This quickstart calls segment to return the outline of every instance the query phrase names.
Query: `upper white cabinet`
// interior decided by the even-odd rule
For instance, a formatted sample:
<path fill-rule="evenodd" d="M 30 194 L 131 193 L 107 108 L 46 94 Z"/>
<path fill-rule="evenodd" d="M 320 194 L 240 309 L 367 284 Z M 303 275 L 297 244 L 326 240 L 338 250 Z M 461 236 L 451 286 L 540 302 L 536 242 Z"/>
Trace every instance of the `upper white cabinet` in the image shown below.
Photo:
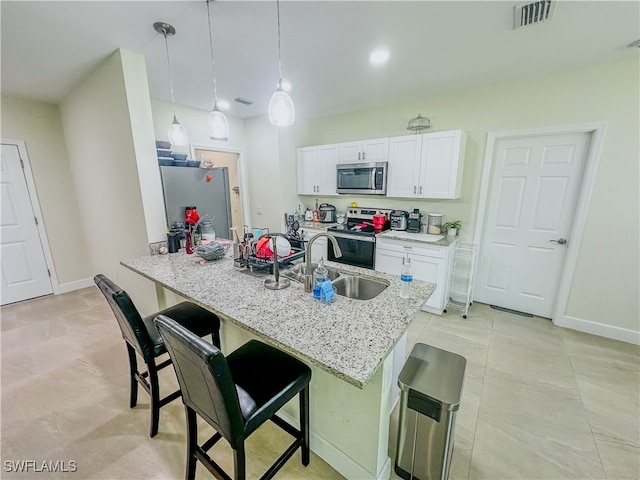
<path fill-rule="evenodd" d="M 389 138 L 376 139 L 353 142 L 340 143 L 339 163 L 355 163 L 376 162 L 387 161 L 389 157 Z"/>
<path fill-rule="evenodd" d="M 419 135 L 395 137 L 390 139 L 390 146 L 387 196 L 392 197 L 432 198 L 451 199 L 460 197 L 466 138 L 466 134 L 460 130 L 440 132 Z"/>
<path fill-rule="evenodd" d="M 337 195 L 336 190 L 336 166 L 338 162 L 339 154 L 339 144 L 326 145 L 297 148 L 297 176 L 298 194 L 308 194 Z"/>
<path fill-rule="evenodd" d="M 423 139 L 423 135 L 407 135 L 403 136 L 390 138 L 390 149 L 387 180 L 387 196 L 392 197 L 415 197 L 417 193 L 417 181 L 420 173 L 421 151 Z"/>

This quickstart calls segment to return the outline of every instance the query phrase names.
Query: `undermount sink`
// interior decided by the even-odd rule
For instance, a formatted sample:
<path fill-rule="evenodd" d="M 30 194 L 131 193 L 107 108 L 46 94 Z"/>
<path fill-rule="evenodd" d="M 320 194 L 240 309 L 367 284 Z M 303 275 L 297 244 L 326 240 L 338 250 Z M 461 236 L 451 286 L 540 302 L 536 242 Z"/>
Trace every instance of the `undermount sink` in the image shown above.
<path fill-rule="evenodd" d="M 361 300 L 369 300 L 374 298 L 387 288 L 389 286 L 389 282 L 382 280 L 376 280 L 364 277 L 356 276 L 346 275 L 332 282 L 337 294 L 346 297 Z"/>
<path fill-rule="evenodd" d="M 281 271 L 281 274 L 295 281 L 302 283 L 303 281 L 303 277 L 306 272 L 306 265 L 303 263 L 295 265 L 292 269 Z M 328 272 L 328 280 L 332 281 L 340 277 L 340 272 L 331 268 L 327 268 Z M 312 266 L 312 271 L 316 268 L 317 264 L 313 263 Z"/>

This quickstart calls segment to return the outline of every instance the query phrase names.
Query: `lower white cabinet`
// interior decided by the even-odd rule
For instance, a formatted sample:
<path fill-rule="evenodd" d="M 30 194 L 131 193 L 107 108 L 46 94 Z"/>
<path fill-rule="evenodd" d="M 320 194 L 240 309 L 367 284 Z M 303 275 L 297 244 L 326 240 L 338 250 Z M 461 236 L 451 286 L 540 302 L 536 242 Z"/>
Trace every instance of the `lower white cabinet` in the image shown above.
<path fill-rule="evenodd" d="M 449 299 L 451 284 L 450 280 L 453 257 L 453 250 L 454 244 L 447 246 L 436 246 L 425 243 L 411 242 L 378 238 L 376 244 L 376 255 L 375 266 L 376 270 L 389 274 L 400 275 L 404 259 L 407 255 L 410 257 L 414 279 L 426 281 L 437 284 L 437 288 L 422 308 L 424 311 L 440 315 L 443 311 Z"/>
<path fill-rule="evenodd" d="M 314 241 L 311 252 L 311 258 L 313 262 L 318 262 L 321 257 L 326 261 L 327 259 L 327 237 L 323 237 Z M 303 229 L 304 233 L 304 240 L 308 242 L 313 237 L 320 233 L 327 233 L 323 230 Z"/>

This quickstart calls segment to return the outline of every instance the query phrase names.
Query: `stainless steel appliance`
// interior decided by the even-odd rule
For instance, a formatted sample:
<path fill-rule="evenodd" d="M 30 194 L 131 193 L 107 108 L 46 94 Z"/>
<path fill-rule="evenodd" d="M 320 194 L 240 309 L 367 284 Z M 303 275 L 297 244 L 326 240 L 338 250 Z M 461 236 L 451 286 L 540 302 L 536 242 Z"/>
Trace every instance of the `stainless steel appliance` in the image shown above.
<path fill-rule="evenodd" d="M 342 252 L 341 258 L 336 258 L 332 248 L 327 248 L 327 254 L 328 260 L 345 264 L 371 269 L 375 269 L 375 254 L 376 234 L 388 230 L 390 226 L 389 217 L 392 210 L 386 209 L 360 208 L 350 208 L 347 212 L 347 223 L 326 229 L 329 233 L 335 237 Z M 380 215 L 385 216 L 388 220 L 376 230 L 373 218 Z"/>
<path fill-rule="evenodd" d="M 407 231 L 409 212 L 402 210 L 393 210 L 390 215 L 390 226 L 391 230 L 403 231 Z"/>
<path fill-rule="evenodd" d="M 367 194 L 386 195 L 387 180 L 388 162 L 373 162 L 371 163 L 343 164 L 337 164 L 337 193 L 342 194 Z"/>
<path fill-rule="evenodd" d="M 193 168 L 174 166 L 160 166 L 161 177 L 165 204 L 165 209 L 168 225 L 185 222 L 185 207 L 196 208 L 201 218 L 207 215 L 212 219 L 213 227 L 216 232 L 229 232 L 231 216 L 230 195 L 228 172 L 227 167 L 209 169 Z"/>
<path fill-rule="evenodd" d="M 326 203 L 322 203 L 318 208 L 318 214 L 320 222 L 325 223 L 336 223 L 336 207 Z"/>
<path fill-rule="evenodd" d="M 418 209 L 414 209 L 414 210 L 408 217 L 407 232 L 418 233 L 421 231 L 422 223 L 422 215 Z"/>

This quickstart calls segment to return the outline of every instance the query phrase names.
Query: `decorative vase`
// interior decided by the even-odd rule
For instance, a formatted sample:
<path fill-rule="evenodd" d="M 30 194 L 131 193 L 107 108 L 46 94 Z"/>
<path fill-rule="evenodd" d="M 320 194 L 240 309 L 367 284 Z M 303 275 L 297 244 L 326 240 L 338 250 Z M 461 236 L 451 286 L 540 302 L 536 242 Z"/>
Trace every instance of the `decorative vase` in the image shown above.
<path fill-rule="evenodd" d="M 447 232 L 447 235 L 451 237 L 451 236 L 455 237 L 457 234 L 457 229 L 455 228 L 449 228 Z"/>
<path fill-rule="evenodd" d="M 187 254 L 193 254 L 193 245 L 192 232 L 189 228 L 186 233 L 185 246 L 185 250 Z"/>

